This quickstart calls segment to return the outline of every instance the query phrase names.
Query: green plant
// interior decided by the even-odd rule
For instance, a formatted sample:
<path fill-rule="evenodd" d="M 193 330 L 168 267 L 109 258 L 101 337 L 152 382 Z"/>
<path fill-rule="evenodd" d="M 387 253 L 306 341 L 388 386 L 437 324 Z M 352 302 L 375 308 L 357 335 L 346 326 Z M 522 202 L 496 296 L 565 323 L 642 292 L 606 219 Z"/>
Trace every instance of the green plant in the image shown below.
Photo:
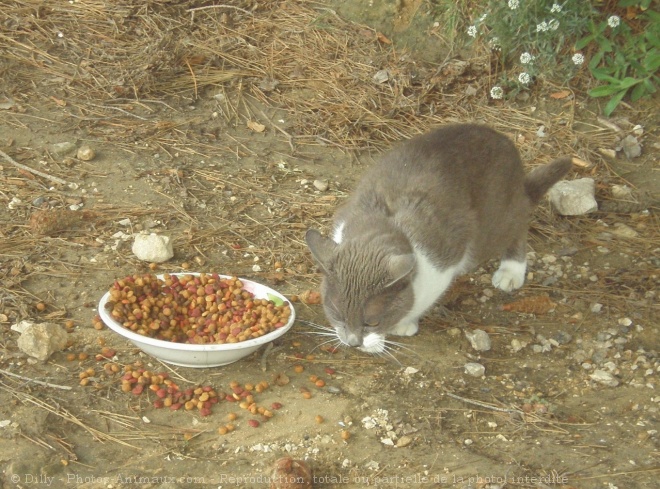
<path fill-rule="evenodd" d="M 610 97 L 602 111 L 608 116 L 613 112 L 624 97 L 629 93 L 632 103 L 655 92 L 659 78 L 657 73 L 660 66 L 660 14 L 649 9 L 652 0 L 620 0 L 618 7 L 626 7 L 641 10 L 634 20 L 639 31 L 635 33 L 629 24 L 618 16 L 612 15 L 598 23 L 591 21 L 589 28 L 589 34 L 576 43 L 576 49 L 583 49 L 594 43 L 597 48 L 588 65 L 591 75 L 602 84 L 587 93 L 592 97 Z"/>
<path fill-rule="evenodd" d="M 491 0 L 486 9 L 467 30 L 468 36 L 485 40 L 488 46 L 498 53 L 500 65 L 500 78 L 497 85 L 491 92 L 492 98 L 500 98 L 506 93 L 509 97 L 530 86 L 538 76 L 553 79 L 562 79 L 571 78 L 575 75 L 580 59 L 569 62 L 572 51 L 575 33 L 582 33 L 587 31 L 592 10 L 590 3 L 582 0 Z"/>

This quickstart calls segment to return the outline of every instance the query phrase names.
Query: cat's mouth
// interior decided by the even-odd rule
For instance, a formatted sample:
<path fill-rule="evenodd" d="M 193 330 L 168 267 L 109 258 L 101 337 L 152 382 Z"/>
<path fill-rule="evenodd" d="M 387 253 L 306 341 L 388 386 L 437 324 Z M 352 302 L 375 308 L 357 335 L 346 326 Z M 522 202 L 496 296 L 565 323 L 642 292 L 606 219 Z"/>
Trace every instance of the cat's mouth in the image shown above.
<path fill-rule="evenodd" d="M 374 333 L 369 333 L 363 337 L 362 344 L 361 346 L 354 346 L 361 351 L 372 354 L 377 354 L 382 353 L 385 349 L 385 338 L 381 335 Z M 340 336 L 339 338 L 342 343 L 348 346 L 353 346 L 345 342 Z"/>
<path fill-rule="evenodd" d="M 384 337 L 375 333 L 370 333 L 363 338 L 363 342 L 362 346 L 358 347 L 361 351 L 368 353 L 372 353 L 376 354 L 381 353 L 385 350 L 385 341 Z"/>

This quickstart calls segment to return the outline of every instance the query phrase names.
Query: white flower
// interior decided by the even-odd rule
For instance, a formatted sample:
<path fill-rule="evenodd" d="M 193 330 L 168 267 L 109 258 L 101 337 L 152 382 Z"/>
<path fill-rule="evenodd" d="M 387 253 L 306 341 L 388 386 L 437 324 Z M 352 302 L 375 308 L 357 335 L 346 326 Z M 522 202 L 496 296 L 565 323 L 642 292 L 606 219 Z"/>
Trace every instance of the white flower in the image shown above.
<path fill-rule="evenodd" d="M 544 21 L 539 24 L 537 24 L 536 32 L 544 32 L 548 30 L 549 28 L 549 26 L 547 22 Z"/>
<path fill-rule="evenodd" d="M 553 30 L 557 30 L 559 28 L 560 24 L 558 20 L 556 19 L 551 19 L 548 24 L 549 28 Z"/>
<path fill-rule="evenodd" d="M 535 58 L 534 56 L 527 52 L 525 52 L 521 54 L 520 58 L 520 62 L 523 64 L 527 64 L 533 61 Z"/>
<path fill-rule="evenodd" d="M 512 10 L 514 10 L 518 8 L 519 4 L 519 0 L 508 0 L 508 7 Z"/>
<path fill-rule="evenodd" d="M 607 19 L 607 21 L 608 25 L 612 28 L 615 28 L 619 26 L 621 20 L 619 16 L 613 15 Z"/>
<path fill-rule="evenodd" d="M 497 51 L 501 50 L 500 42 L 498 37 L 495 36 L 488 41 L 488 45 L 492 50 Z"/>
<path fill-rule="evenodd" d="M 504 95 L 504 90 L 499 86 L 495 86 L 491 88 L 490 93 L 491 98 L 496 99 L 502 99 Z"/>
<path fill-rule="evenodd" d="M 583 64 L 585 60 L 584 56 L 580 53 L 576 53 L 571 57 L 572 61 L 575 65 L 579 66 Z"/>
<path fill-rule="evenodd" d="M 519 74 L 518 80 L 521 84 L 526 85 L 530 83 L 531 79 L 530 75 L 528 73 L 524 72 L 523 72 Z"/>
<path fill-rule="evenodd" d="M 476 26 L 472 25 L 473 26 L 469 26 L 467 30 L 467 34 L 472 37 L 476 37 L 477 33 L 477 29 Z"/>
<path fill-rule="evenodd" d="M 562 11 L 562 6 L 556 3 L 554 3 L 551 8 L 550 11 L 552 13 L 558 13 Z"/>

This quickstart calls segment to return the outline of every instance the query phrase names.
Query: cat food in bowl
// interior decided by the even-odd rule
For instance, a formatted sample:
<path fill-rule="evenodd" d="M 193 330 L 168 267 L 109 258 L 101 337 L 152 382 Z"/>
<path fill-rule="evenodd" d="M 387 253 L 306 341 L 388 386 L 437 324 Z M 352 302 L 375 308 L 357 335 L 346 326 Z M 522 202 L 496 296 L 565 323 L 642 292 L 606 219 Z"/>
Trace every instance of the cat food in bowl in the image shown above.
<path fill-rule="evenodd" d="M 288 331 L 295 321 L 295 312 L 292 305 L 282 294 L 258 282 L 219 274 L 183 273 L 159 275 L 145 274 L 132 276 L 116 281 L 99 302 L 99 316 L 109 328 L 128 339 L 145 352 L 164 362 L 187 367 L 212 367 L 230 364 L 250 354 Z"/>

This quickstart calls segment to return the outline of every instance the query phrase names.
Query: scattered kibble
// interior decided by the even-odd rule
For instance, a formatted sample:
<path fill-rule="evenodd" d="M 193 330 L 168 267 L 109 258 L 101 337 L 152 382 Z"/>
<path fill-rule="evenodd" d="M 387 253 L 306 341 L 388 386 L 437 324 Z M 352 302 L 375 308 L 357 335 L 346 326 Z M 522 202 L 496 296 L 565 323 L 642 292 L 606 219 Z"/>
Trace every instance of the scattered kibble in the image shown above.
<path fill-rule="evenodd" d="M 350 432 L 347 430 L 342 430 L 341 432 L 341 436 L 342 440 L 347 441 L 351 436 Z"/>
<path fill-rule="evenodd" d="M 321 388 L 325 386 L 325 381 L 322 379 L 317 379 L 315 382 L 315 386 L 319 388 Z"/>
<path fill-rule="evenodd" d="M 324 422 L 324 418 L 320 415 L 316 415 L 315 418 L 315 422 L 318 424 L 322 424 Z"/>
<path fill-rule="evenodd" d="M 249 421 L 248 419 L 248 425 L 251 427 L 255 428 L 260 426 L 260 424 L 258 420 L 254 419 L 250 419 Z"/>
<path fill-rule="evenodd" d="M 302 373 L 304 370 L 304 366 L 300 364 L 296 364 L 294 367 L 294 371 L 297 373 Z"/>

